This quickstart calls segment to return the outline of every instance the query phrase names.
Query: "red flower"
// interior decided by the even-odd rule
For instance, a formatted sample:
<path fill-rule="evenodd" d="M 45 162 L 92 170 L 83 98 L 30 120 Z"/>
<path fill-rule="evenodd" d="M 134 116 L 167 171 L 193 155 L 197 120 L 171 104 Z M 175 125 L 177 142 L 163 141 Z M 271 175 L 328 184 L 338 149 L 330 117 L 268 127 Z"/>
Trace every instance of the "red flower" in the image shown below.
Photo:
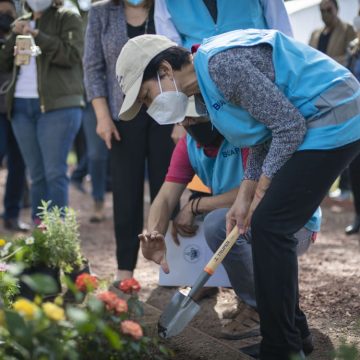
<path fill-rule="evenodd" d="M 135 292 L 136 294 L 141 289 L 140 285 L 136 279 L 133 278 L 122 280 L 119 286 L 119 289 L 125 293 L 130 294 Z"/>
<path fill-rule="evenodd" d="M 109 311 L 113 311 L 117 314 L 126 313 L 128 310 L 128 306 L 126 301 L 122 299 L 118 298 L 116 294 L 110 291 L 105 291 L 97 295 L 97 298 L 102 301 L 105 305 L 106 309 Z"/>
<path fill-rule="evenodd" d="M 91 275 L 87 273 L 83 273 L 76 278 L 75 285 L 78 290 L 82 292 L 87 292 L 95 290 L 98 286 L 98 282 L 96 277 Z"/>
<path fill-rule="evenodd" d="M 136 340 L 139 340 L 143 335 L 143 331 L 140 325 L 137 323 L 131 320 L 123 320 L 121 324 L 121 331 L 125 334 L 127 334 L 131 336 Z"/>

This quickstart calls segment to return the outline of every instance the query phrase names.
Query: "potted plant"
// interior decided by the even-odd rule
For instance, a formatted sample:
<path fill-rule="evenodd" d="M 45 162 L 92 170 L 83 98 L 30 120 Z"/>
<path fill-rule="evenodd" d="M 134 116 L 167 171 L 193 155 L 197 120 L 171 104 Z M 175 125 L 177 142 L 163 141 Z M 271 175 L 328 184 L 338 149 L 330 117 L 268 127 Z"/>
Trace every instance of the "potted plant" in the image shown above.
<path fill-rule="evenodd" d="M 81 254 L 80 247 L 80 239 L 75 211 L 69 207 L 64 208 L 54 207 L 50 208 L 50 202 L 42 202 L 40 209 L 39 217 L 41 220 L 41 224 L 33 230 L 31 236 L 17 238 L 13 242 L 7 249 L 6 260 L 11 261 L 20 261 L 26 266 L 21 275 L 45 274 L 54 278 L 57 284 L 57 290 L 54 295 L 61 291 L 60 272 L 69 273 L 73 271 L 78 272 L 83 268 L 86 261 Z M 35 294 L 27 285 L 24 281 L 20 281 L 20 292 L 23 297 L 33 299 Z"/>

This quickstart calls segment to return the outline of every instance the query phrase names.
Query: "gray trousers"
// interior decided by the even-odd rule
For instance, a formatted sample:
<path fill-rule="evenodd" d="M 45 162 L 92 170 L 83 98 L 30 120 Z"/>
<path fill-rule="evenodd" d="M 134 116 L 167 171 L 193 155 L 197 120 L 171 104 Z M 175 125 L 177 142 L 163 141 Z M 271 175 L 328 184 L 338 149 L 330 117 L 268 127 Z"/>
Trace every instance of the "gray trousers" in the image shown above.
<path fill-rule="evenodd" d="M 223 261 L 223 265 L 228 275 L 231 284 L 237 296 L 247 304 L 252 307 L 256 308 L 255 290 L 253 268 L 253 264 L 251 244 L 251 233 L 249 232 L 238 239 Z M 229 209 L 218 209 L 211 212 L 205 217 L 204 226 L 205 237 L 208 245 L 213 252 L 217 250 L 226 237 L 226 220 L 225 216 Z M 297 247 L 297 255 L 299 256 L 305 253 L 311 244 L 313 231 L 303 228 L 294 235 L 298 242 Z"/>

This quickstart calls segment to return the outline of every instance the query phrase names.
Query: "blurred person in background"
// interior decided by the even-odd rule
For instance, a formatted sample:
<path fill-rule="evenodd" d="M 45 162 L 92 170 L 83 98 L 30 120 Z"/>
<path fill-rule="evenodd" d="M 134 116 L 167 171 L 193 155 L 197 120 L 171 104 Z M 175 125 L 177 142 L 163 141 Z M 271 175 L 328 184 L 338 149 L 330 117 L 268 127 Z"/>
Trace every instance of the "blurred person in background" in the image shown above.
<path fill-rule="evenodd" d="M 89 220 L 93 223 L 101 222 L 105 220 L 105 211 L 104 202 L 107 185 L 107 182 L 111 177 L 108 171 L 109 150 L 106 146 L 105 142 L 102 139 L 96 132 L 97 122 L 95 113 L 91 103 L 89 101 L 84 109 L 83 120 L 83 126 L 86 142 L 86 150 L 87 166 L 91 179 L 91 193 L 94 204 L 92 213 Z"/>
<path fill-rule="evenodd" d="M 70 181 L 71 185 L 73 185 L 75 189 L 85 194 L 86 190 L 84 186 L 84 181 L 88 173 L 87 145 L 86 142 L 83 123 L 84 123 L 84 115 L 85 111 L 83 111 L 81 125 L 79 130 L 75 138 L 73 145 L 73 150 L 76 157 L 76 166 L 72 172 L 70 177 Z"/>
<path fill-rule="evenodd" d="M 103 140 L 96 134 L 96 117 L 91 102 L 87 101 L 84 109 L 83 109 L 80 129 L 75 139 L 73 146 L 77 159 L 77 164 L 70 177 L 70 181 L 74 188 L 84 194 L 87 192 L 84 183 L 88 174 L 90 175 L 91 183 L 91 195 L 94 203 L 92 212 L 89 219 L 90 222 L 95 223 L 102 222 L 105 218 L 104 200 L 105 196 L 105 192 L 111 190 L 111 178 L 109 168 L 109 152 Z M 74 11 L 78 12 L 82 16 L 84 33 L 87 25 L 88 15 L 91 5 L 91 0 L 80 0 L 74 3 L 67 1 L 64 6 L 67 6 Z"/>
<path fill-rule="evenodd" d="M 353 223 L 349 225 L 345 228 L 345 234 L 350 235 L 360 232 L 360 156 L 357 156 L 349 166 L 349 172 L 354 204 L 355 214 Z M 354 28 L 357 34 L 357 38 L 352 41 L 349 46 L 348 51 L 348 56 L 346 65 L 356 78 L 360 81 L 360 11 L 359 11 L 353 22 Z"/>
<path fill-rule="evenodd" d="M 338 17 L 339 7 L 337 0 L 322 0 L 319 6 L 321 14 L 321 17 L 324 23 L 324 27 L 313 31 L 309 43 L 309 45 L 317 49 L 331 57 L 342 65 L 346 66 L 346 54 L 348 45 L 356 36 L 355 32 L 351 24 L 345 23 Z M 330 192 L 330 197 L 340 201 L 348 199 L 351 193 L 348 168 L 341 175 L 338 189 Z"/>
<path fill-rule="evenodd" d="M 173 125 L 161 127 L 147 114 L 143 107 L 133 122 L 119 121 L 118 115 L 124 96 L 115 77 L 115 65 L 119 53 L 129 38 L 145 34 L 155 34 L 157 26 L 154 21 L 154 2 L 150 0 L 106 0 L 93 4 L 89 12 L 85 41 L 84 63 L 85 87 L 88 101 L 92 103 L 97 118 L 97 132 L 106 145 L 110 149 L 114 224 L 116 241 L 117 273 L 115 277 L 115 285 L 123 279 L 132 277 L 136 266 L 139 247 L 138 234 L 142 232 L 143 226 L 143 214 L 145 163 L 148 170 L 151 201 L 155 198 L 165 178 L 174 146 L 171 136 Z"/>
<path fill-rule="evenodd" d="M 348 44 L 357 36 L 351 24 L 345 23 L 338 17 L 339 7 L 337 0 L 322 0 L 319 6 L 321 14 L 321 17 L 324 23 L 324 27 L 314 30 L 309 41 L 309 45 L 317 49 L 326 54 L 342 65 L 346 65 L 346 55 Z"/>
<path fill-rule="evenodd" d="M 2 164 L 5 156 L 7 157 L 7 166 L 8 172 L 6 181 L 6 185 L 4 197 L 4 212 L 3 216 L 4 222 L 4 227 L 9 230 L 20 231 L 27 231 L 30 229 L 29 225 L 21 221 L 19 217 L 25 181 L 25 166 L 21 154 L 6 113 L 5 95 L 2 93 L 5 88 L 11 81 L 12 74 L 10 70 L 8 73 L 0 73 L 0 161 L 0 165 Z M 6 37 L 10 35 L 11 31 L 11 25 L 16 18 L 16 11 L 14 2 L 11 0 L 0 0 L 0 41 L 1 47 L 6 41 Z"/>
<path fill-rule="evenodd" d="M 81 18 L 76 14 L 63 8 L 49 0 L 26 0 L 25 7 L 29 12 L 15 21 L 13 26 L 11 35 L 7 38 L 0 52 L 0 66 L 2 70 L 11 71 L 15 65 L 16 77 L 13 85 L 7 93 L 7 112 L 12 124 L 12 127 L 26 165 L 30 172 L 31 184 L 32 217 L 35 223 L 39 221 L 37 217 L 38 207 L 42 200 L 51 200 L 51 204 L 61 207 L 68 206 L 68 197 L 67 156 L 80 125 L 81 117 L 81 107 L 84 106 L 81 63 L 83 44 L 83 32 Z M 14 60 L 14 50 L 17 35 L 31 35 L 41 52 L 36 58 L 31 56 L 29 65 L 16 66 Z"/>

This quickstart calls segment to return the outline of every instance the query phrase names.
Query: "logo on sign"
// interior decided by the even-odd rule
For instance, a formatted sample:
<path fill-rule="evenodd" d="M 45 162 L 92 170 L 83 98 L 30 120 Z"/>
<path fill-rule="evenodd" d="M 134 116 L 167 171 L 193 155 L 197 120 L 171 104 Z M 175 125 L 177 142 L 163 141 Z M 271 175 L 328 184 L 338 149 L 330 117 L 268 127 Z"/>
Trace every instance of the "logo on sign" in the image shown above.
<path fill-rule="evenodd" d="M 185 260 L 190 263 L 195 263 L 199 260 L 201 253 L 200 249 L 197 245 L 191 244 L 184 249 L 183 255 Z"/>

